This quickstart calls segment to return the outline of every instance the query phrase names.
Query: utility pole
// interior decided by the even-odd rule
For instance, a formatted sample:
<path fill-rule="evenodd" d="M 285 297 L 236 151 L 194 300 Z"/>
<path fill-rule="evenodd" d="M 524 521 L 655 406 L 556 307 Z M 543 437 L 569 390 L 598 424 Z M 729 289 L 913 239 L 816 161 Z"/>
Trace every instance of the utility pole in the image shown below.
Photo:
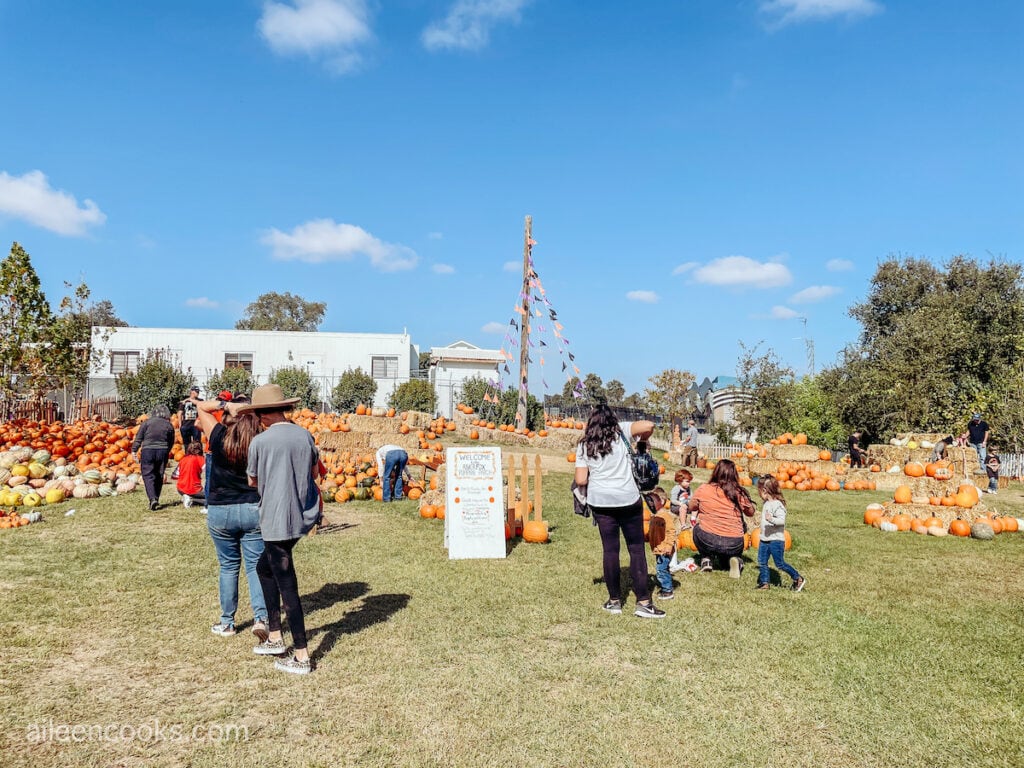
<path fill-rule="evenodd" d="M 530 279 L 532 272 L 532 268 L 530 264 L 530 256 L 533 243 L 532 236 L 532 216 L 527 215 L 525 219 L 523 261 L 523 277 L 521 293 L 522 303 L 522 314 L 520 348 L 520 364 L 518 398 L 516 416 L 516 427 L 524 430 L 527 426 L 528 378 L 528 347 L 530 328 L 531 306 L 531 292 Z"/>

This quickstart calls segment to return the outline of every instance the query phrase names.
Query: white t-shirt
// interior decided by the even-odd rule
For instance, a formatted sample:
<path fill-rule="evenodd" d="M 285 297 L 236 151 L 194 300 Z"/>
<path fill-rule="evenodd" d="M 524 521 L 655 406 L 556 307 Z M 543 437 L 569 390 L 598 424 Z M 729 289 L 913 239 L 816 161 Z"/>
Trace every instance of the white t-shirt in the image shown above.
<path fill-rule="evenodd" d="M 594 459 L 585 455 L 582 442 L 577 446 L 575 466 L 588 468 L 587 503 L 597 507 L 619 507 L 634 504 L 640 497 L 629 462 L 629 455 L 625 444 L 622 439 L 615 439 L 612 444 L 610 453 L 600 458 Z M 630 433 L 631 422 L 622 422 L 619 426 L 627 437 Z"/>

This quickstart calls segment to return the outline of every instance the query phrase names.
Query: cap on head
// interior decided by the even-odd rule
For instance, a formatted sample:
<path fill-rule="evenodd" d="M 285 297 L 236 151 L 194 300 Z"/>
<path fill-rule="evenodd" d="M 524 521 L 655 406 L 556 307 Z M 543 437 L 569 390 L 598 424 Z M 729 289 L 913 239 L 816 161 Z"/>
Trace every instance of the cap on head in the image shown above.
<path fill-rule="evenodd" d="M 217 394 L 217 399 L 224 401 L 231 401 L 233 397 L 232 391 L 226 390 L 222 390 Z"/>
<path fill-rule="evenodd" d="M 191 387 L 190 388 L 190 392 L 194 392 L 198 393 L 202 390 L 197 386 L 193 386 Z"/>
<path fill-rule="evenodd" d="M 972 416 L 972 420 L 976 421 L 981 419 L 981 413 L 975 412 Z"/>

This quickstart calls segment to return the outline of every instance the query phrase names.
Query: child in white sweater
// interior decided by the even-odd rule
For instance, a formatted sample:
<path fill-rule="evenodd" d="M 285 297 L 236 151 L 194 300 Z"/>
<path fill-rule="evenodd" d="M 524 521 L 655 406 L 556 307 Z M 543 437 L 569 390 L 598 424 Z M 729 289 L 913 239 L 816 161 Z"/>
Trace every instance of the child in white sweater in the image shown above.
<path fill-rule="evenodd" d="M 758 554 L 759 576 L 757 589 L 762 590 L 770 589 L 769 574 L 769 558 L 773 558 L 777 568 L 791 576 L 793 580 L 792 590 L 799 592 L 804 588 L 805 580 L 794 567 L 785 562 L 784 556 L 785 546 L 785 526 L 786 510 L 783 496 L 778 480 L 774 477 L 769 475 L 761 478 L 758 483 L 758 491 L 763 501 Z"/>

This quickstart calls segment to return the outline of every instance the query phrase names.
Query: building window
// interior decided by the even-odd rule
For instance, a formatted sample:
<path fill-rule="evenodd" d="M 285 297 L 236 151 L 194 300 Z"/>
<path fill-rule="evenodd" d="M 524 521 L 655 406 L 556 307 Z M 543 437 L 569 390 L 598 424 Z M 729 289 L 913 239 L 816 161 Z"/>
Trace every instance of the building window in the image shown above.
<path fill-rule="evenodd" d="M 253 356 L 251 353 L 225 353 L 225 357 L 224 368 L 242 368 L 251 374 L 252 370 Z"/>
<path fill-rule="evenodd" d="M 111 351 L 110 356 L 111 363 L 110 368 L 111 374 L 116 375 L 127 372 L 135 373 L 138 370 L 140 354 L 138 351 Z"/>
<path fill-rule="evenodd" d="M 398 375 L 398 356 L 376 356 L 372 357 L 371 374 L 374 379 L 395 379 Z"/>

